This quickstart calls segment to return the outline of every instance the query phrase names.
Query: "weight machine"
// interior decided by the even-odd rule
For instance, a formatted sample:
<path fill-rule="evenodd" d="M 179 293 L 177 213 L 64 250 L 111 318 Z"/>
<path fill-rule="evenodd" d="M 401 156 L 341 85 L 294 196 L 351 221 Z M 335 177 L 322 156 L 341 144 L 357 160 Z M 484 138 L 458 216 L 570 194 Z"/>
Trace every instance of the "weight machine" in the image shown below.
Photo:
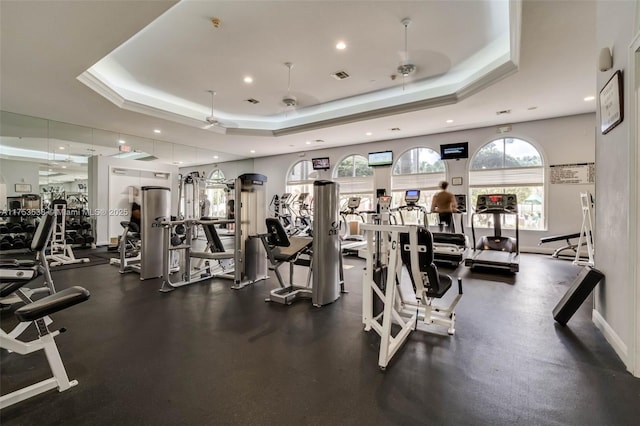
<path fill-rule="evenodd" d="M 455 334 L 455 314 L 454 310 L 462 295 L 462 281 L 458 277 L 458 293 L 448 306 L 435 305 L 436 300 L 442 298 L 452 286 L 452 277 L 440 274 L 433 262 L 433 242 L 431 234 L 426 227 L 414 225 L 381 225 L 367 224 L 362 227 L 367 235 L 368 246 L 363 281 L 363 306 L 362 319 L 365 331 L 374 330 L 381 338 L 378 363 L 380 369 L 385 370 L 392 357 L 405 342 L 411 332 L 418 329 L 419 324 L 429 325 L 434 324 L 446 326 L 449 335 Z M 405 268 L 414 293 L 408 295 L 404 294 L 407 286 L 403 286 L 403 272 Z M 385 242 L 386 248 L 380 249 L 381 241 Z M 378 247 L 374 247 L 375 240 Z"/>
<path fill-rule="evenodd" d="M 49 254 L 45 258 L 50 261 L 51 268 L 55 266 L 89 262 L 90 258 L 75 258 L 71 244 L 67 242 L 66 233 L 66 218 L 67 202 L 62 199 L 52 200 L 51 210 L 54 214 L 56 219 L 56 223 L 52 231 L 52 235 L 50 241 Z"/>

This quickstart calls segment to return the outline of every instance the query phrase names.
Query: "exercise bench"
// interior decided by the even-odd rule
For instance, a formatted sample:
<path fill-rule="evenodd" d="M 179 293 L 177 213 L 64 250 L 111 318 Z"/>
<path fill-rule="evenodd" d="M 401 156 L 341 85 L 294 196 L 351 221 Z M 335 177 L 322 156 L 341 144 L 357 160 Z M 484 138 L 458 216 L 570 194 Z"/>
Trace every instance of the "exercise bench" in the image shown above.
<path fill-rule="evenodd" d="M 82 287 L 74 286 L 18 308 L 15 312 L 16 318 L 22 323 L 34 323 L 38 331 L 38 339 L 28 342 L 21 341 L 0 330 L 0 348 L 22 355 L 26 355 L 41 350 L 45 352 L 53 377 L 14 391 L 0 397 L 0 409 L 2 409 L 47 391 L 58 388 L 59 393 L 79 384 L 76 380 L 70 381 L 56 345 L 54 338 L 65 330 L 49 331 L 45 318 L 52 314 L 88 300 L 91 294 Z M 0 285 L 0 297 L 5 297 L 20 290 L 31 279 L 23 279 Z"/>

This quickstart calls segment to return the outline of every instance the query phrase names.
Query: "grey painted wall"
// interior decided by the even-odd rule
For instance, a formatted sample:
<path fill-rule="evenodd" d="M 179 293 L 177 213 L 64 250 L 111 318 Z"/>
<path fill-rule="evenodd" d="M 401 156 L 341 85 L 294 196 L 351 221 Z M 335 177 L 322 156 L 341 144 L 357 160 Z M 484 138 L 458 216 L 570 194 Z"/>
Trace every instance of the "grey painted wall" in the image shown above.
<path fill-rule="evenodd" d="M 635 303 L 629 303 L 635 299 L 634 286 L 637 286 L 637 278 L 630 273 L 628 249 L 631 243 L 630 224 L 638 221 L 638 216 L 630 216 L 629 211 L 636 212 L 630 204 L 631 195 L 637 188 L 638 182 L 629 178 L 635 167 L 634 150 L 629 135 L 634 118 L 628 115 L 633 97 L 628 95 L 632 83 L 629 77 L 628 50 L 635 33 L 634 21 L 636 1 L 597 1 L 597 48 L 610 47 L 613 52 L 613 69 L 605 72 L 597 72 L 597 94 L 617 69 L 623 71 L 625 93 L 624 100 L 625 117 L 622 123 L 606 135 L 596 132 L 596 191 L 597 195 L 596 212 L 596 267 L 604 273 L 606 277 L 596 290 L 595 309 L 612 329 L 604 333 L 628 367 L 635 354 L 629 352 L 634 350 Z"/>

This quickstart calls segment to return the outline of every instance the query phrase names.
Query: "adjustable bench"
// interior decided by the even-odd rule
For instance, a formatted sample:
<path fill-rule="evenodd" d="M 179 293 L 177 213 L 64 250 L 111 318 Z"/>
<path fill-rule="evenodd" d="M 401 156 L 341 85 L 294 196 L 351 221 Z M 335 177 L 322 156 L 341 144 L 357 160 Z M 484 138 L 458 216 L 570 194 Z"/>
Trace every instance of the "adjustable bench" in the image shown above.
<path fill-rule="evenodd" d="M 553 258 L 557 258 L 560 256 L 569 256 L 574 257 L 580 248 L 578 247 L 578 243 L 573 243 L 569 240 L 575 239 L 579 239 L 582 233 L 578 232 L 578 233 L 551 236 L 547 237 L 540 238 L 538 245 L 559 241 L 566 240 L 566 245 L 556 249 L 552 255 Z M 573 253 L 569 254 L 564 254 L 561 252 L 569 250 Z M 585 240 L 581 245 L 583 246 L 587 244 Z"/>
<path fill-rule="evenodd" d="M 78 384 L 77 380 L 69 381 L 56 344 L 54 338 L 64 330 L 50 332 L 44 319 L 49 315 L 85 301 L 89 299 L 90 295 L 88 291 L 81 287 L 75 286 L 43 298 L 35 302 L 24 305 L 15 311 L 16 318 L 22 323 L 34 322 L 38 331 L 39 338 L 30 342 L 23 342 L 0 330 L 0 348 L 22 355 L 29 354 L 41 350 L 45 352 L 53 377 L 12 392 L 0 397 L 0 409 L 4 408 L 55 388 L 60 392 L 64 391 Z M 5 297 L 20 290 L 22 286 L 26 284 L 29 280 L 22 280 L 0 285 L 0 297 Z"/>

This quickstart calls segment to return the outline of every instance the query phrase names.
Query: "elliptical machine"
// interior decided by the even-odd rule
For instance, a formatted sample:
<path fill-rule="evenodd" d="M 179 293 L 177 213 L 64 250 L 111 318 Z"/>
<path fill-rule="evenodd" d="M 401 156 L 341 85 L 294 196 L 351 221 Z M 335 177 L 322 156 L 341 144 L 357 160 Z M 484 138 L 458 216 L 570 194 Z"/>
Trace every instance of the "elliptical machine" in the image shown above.
<path fill-rule="evenodd" d="M 426 226 L 429 226 L 428 217 L 428 212 L 426 208 L 417 204 L 417 203 L 420 198 L 421 191 L 416 189 L 405 190 L 404 200 L 405 204 L 391 210 L 392 212 L 397 213 L 400 219 L 400 225 L 414 224 Z M 409 212 L 416 215 L 415 220 L 409 220 L 407 213 Z"/>

